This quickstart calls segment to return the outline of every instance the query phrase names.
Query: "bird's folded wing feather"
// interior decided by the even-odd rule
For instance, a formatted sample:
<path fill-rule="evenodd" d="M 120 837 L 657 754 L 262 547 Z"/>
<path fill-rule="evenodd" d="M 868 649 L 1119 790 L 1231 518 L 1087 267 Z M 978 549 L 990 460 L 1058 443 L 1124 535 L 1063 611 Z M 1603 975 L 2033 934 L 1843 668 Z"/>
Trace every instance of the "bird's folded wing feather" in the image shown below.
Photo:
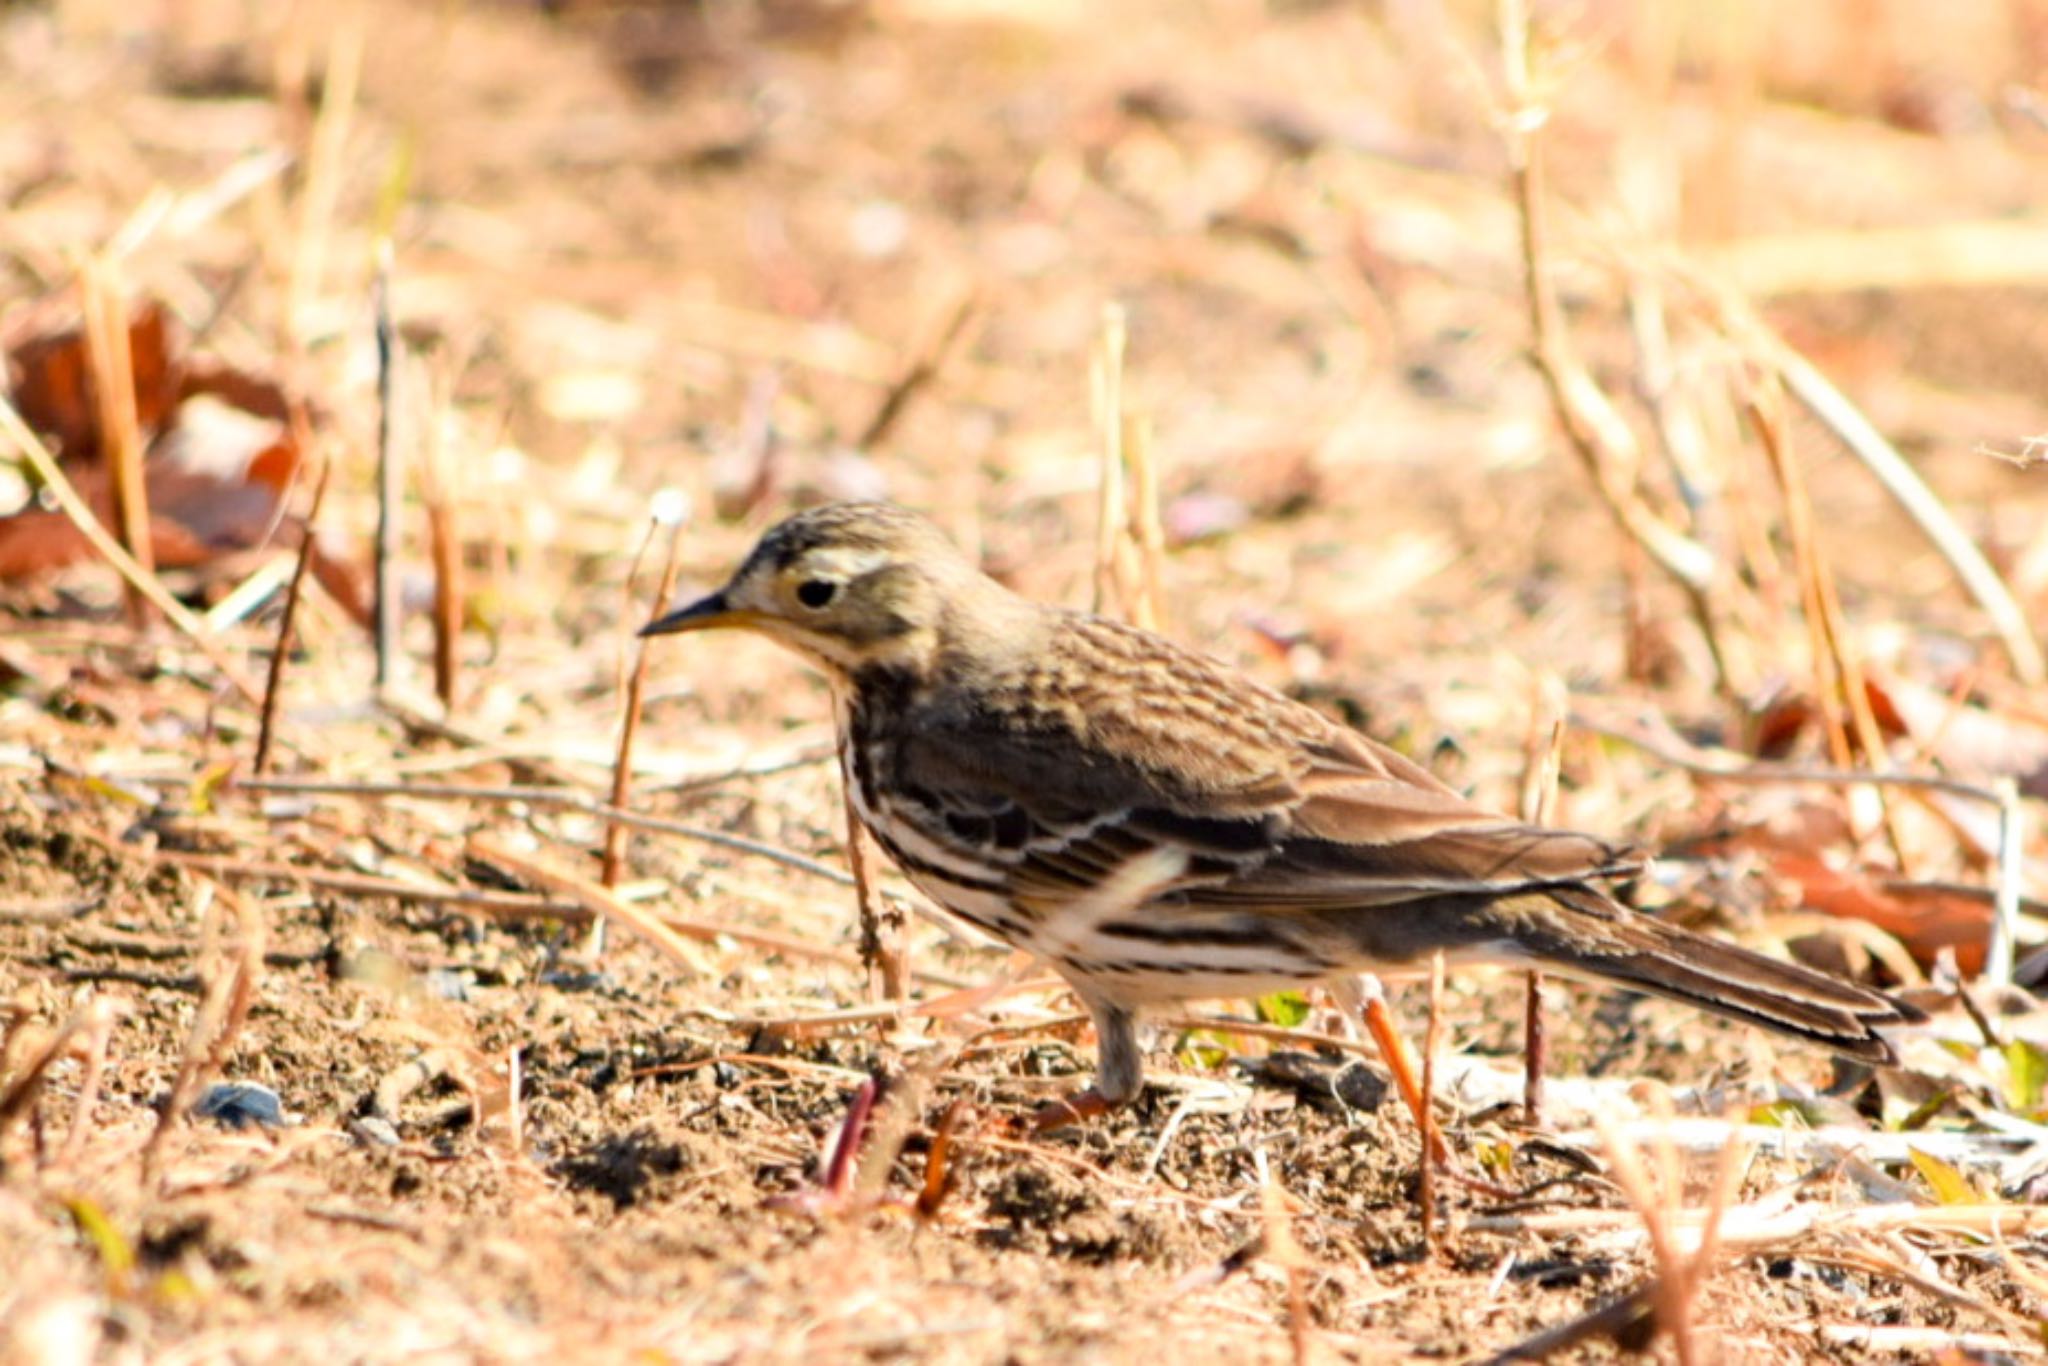
<path fill-rule="evenodd" d="M 1197 784 L 1183 767 L 1151 762 L 1144 747 L 1115 745 L 1116 728 L 1097 729 L 1084 747 L 1056 724 L 1037 729 L 1011 716 L 1000 737 L 926 726 L 899 743 L 905 778 L 937 802 L 938 837 L 976 838 L 1018 896 L 1069 896 L 1099 885 L 1164 843 L 1186 851 L 1185 866 L 1155 894 L 1188 908 L 1306 910 L 1395 905 L 1434 895 L 1493 894 L 1629 873 L 1641 862 L 1627 850 L 1590 836 L 1524 825 L 1479 808 L 1398 754 L 1303 709 L 1286 719 L 1305 733 L 1285 746 L 1212 746 Z"/>

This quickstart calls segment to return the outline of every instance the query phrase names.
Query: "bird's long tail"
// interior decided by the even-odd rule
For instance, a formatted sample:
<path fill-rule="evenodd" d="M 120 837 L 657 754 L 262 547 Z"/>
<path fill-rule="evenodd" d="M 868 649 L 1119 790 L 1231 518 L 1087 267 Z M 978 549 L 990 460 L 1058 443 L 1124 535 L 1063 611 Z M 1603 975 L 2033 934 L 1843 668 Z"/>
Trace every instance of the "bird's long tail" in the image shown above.
<path fill-rule="evenodd" d="M 1518 939 L 1545 967 L 1564 975 L 1588 978 L 1671 999 L 1777 1033 L 1800 1038 L 1855 1059 L 1883 1065 L 1897 1061 L 1892 1046 L 1878 1031 L 1926 1019 L 1919 1009 L 1870 988 L 1677 927 L 1620 906 L 1588 886 L 1548 889 L 1546 897 L 1556 909 L 1534 930 L 1525 919 Z"/>

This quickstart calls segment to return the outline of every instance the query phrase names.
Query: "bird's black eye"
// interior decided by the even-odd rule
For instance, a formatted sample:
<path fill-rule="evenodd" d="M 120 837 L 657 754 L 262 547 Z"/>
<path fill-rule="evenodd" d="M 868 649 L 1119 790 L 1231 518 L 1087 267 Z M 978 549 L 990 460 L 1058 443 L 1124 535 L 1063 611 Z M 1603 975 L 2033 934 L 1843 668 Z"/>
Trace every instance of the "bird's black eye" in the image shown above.
<path fill-rule="evenodd" d="M 802 582 L 796 589 L 797 601 L 807 608 L 815 610 L 822 609 L 830 604 L 836 595 L 838 585 L 830 581 L 819 579 L 812 579 Z"/>

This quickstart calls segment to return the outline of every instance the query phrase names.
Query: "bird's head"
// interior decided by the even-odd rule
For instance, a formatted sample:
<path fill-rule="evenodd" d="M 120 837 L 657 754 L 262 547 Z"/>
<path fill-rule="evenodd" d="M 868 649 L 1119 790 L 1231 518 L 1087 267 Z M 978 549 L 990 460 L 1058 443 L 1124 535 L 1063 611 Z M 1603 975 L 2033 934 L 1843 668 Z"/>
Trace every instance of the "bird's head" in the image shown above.
<path fill-rule="evenodd" d="M 769 530 L 721 589 L 642 628 L 643 636 L 739 626 L 769 636 L 837 675 L 849 677 L 872 665 L 920 668 L 941 647 L 950 602 L 994 588 L 929 521 L 905 508 L 879 503 L 841 503 L 801 512 Z"/>

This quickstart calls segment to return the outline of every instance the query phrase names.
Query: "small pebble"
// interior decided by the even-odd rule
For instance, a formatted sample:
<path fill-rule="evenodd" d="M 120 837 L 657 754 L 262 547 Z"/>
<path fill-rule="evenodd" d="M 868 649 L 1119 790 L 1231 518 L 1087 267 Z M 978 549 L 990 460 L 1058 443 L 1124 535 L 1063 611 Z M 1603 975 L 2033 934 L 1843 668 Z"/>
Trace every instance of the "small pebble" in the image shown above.
<path fill-rule="evenodd" d="M 365 1147 L 397 1147 L 401 1141 L 399 1133 L 391 1122 L 379 1116 L 363 1116 L 350 1121 L 346 1128 L 349 1134 Z"/>
<path fill-rule="evenodd" d="M 255 1125 L 274 1128 L 296 1122 L 286 1116 L 278 1093 L 258 1084 L 225 1082 L 209 1086 L 194 1105 L 193 1113 L 200 1117 L 214 1119 L 229 1128 L 240 1130 Z"/>

